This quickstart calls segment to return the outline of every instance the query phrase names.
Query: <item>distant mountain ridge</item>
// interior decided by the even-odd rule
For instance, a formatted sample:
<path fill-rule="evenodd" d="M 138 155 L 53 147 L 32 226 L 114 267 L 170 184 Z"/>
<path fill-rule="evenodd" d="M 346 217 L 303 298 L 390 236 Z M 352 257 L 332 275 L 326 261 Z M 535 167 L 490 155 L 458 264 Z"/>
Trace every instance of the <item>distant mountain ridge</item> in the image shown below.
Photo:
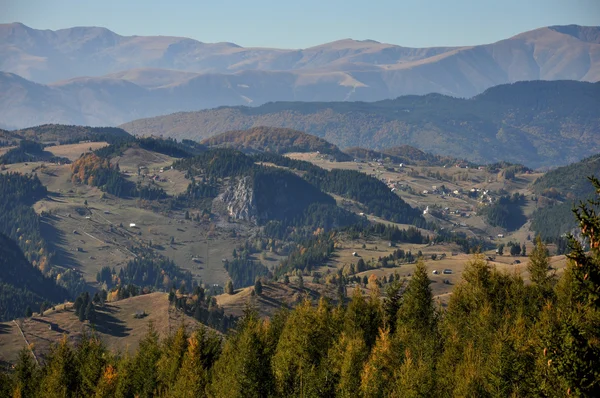
<path fill-rule="evenodd" d="M 497 86 L 471 99 L 459 99 L 436 94 L 421 96 L 406 96 L 372 103 L 356 102 L 276 102 L 257 107 L 226 107 L 198 112 L 180 113 L 130 122 L 120 126 L 131 134 L 142 135 L 161 134 L 174 138 L 202 139 L 230 130 L 242 130 L 257 126 L 269 126 L 291 128 L 321 137 L 343 149 L 357 146 L 371 149 L 382 150 L 406 144 L 430 153 L 463 159 L 480 164 L 504 161 L 535 167 L 560 165 L 577 161 L 600 151 L 600 83 L 561 81 L 550 82 L 534 81 Z"/>
<path fill-rule="evenodd" d="M 18 23 L 0 25 L 0 128 L 19 128 L 35 124 L 54 123 L 93 125 L 116 125 L 134 119 L 168 113 L 237 105 L 259 105 L 273 101 L 374 101 L 412 94 L 421 95 L 433 92 L 459 97 L 472 97 L 495 85 L 525 80 L 577 80 L 593 82 L 600 80 L 600 28 L 571 25 L 541 28 L 487 45 L 456 47 L 410 48 L 368 40 L 359 41 L 347 39 L 299 50 L 244 48 L 231 43 L 205 43 L 181 37 L 122 36 L 103 28 L 81 27 L 54 31 L 33 29 Z"/>

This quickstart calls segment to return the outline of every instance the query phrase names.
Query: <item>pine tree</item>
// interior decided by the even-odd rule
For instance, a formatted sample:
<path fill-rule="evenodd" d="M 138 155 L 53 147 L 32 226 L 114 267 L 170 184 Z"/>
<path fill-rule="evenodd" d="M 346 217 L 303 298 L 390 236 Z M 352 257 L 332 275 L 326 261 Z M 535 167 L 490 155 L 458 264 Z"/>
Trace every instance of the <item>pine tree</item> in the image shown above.
<path fill-rule="evenodd" d="M 206 328 L 201 327 L 188 339 L 188 346 L 175 382 L 169 394 L 170 396 L 178 398 L 192 398 L 206 396 L 206 388 L 209 381 L 209 372 L 220 354 L 221 340 L 214 332 L 208 332 Z"/>
<path fill-rule="evenodd" d="M 402 303 L 397 315 L 397 323 L 398 328 L 405 328 L 414 331 L 415 335 L 431 335 L 436 331 L 437 312 L 434 306 L 432 293 L 430 285 L 431 281 L 428 277 L 426 267 L 422 259 L 417 262 L 417 263 L 413 274 L 402 297 Z"/>

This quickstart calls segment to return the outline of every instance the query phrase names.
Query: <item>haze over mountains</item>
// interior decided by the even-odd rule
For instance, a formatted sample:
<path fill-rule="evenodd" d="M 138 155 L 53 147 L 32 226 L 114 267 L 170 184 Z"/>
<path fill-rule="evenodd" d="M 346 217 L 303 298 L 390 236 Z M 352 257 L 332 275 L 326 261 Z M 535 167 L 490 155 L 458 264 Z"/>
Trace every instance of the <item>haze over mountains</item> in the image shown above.
<path fill-rule="evenodd" d="M 440 93 L 460 97 L 472 97 L 495 85 L 523 80 L 555 80 L 564 79 L 594 82 L 600 80 L 600 28 L 570 25 L 540 28 L 488 45 L 449 48 L 445 47 L 418 49 L 369 41 L 342 40 L 302 50 L 244 48 L 231 43 L 203 43 L 189 38 L 122 36 L 103 28 L 81 27 L 54 31 L 33 29 L 18 23 L 0 25 L 0 111 L 0 127 L 17 128 L 50 122 L 92 125 L 115 125 L 131 120 L 179 111 L 204 109 L 225 105 L 258 105 L 272 101 L 375 101 L 410 94 Z"/>

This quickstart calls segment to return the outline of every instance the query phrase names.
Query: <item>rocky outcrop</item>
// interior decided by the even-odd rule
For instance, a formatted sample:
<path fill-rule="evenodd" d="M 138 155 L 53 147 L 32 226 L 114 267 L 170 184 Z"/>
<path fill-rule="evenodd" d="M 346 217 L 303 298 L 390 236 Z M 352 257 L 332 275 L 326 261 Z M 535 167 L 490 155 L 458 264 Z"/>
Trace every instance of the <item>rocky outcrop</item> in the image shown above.
<path fill-rule="evenodd" d="M 255 201 L 252 178 L 249 176 L 236 179 L 232 179 L 228 187 L 219 195 L 213 200 L 213 210 L 220 211 L 227 213 L 231 217 L 238 220 L 254 221 L 255 223 L 258 219 L 258 211 Z"/>

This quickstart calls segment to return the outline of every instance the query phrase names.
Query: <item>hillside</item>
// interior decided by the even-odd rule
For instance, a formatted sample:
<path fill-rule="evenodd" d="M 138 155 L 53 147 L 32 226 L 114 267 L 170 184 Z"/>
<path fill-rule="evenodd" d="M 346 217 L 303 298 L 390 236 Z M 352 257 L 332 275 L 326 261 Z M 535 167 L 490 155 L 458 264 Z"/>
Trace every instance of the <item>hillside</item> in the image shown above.
<path fill-rule="evenodd" d="M 87 322 L 79 321 L 71 303 L 55 306 L 55 309 L 49 309 L 42 314 L 36 313 L 33 317 L 19 320 L 19 326 L 12 322 L 0 323 L 0 359 L 0 363 L 15 363 L 19 352 L 28 342 L 33 345 L 33 351 L 38 359 L 42 360 L 48 356 L 52 344 L 56 343 L 65 335 L 71 343 L 77 343 L 85 333 L 89 334 L 93 331 L 98 338 L 111 350 L 125 352 L 131 352 L 137 349 L 139 342 L 147 332 L 149 322 L 152 322 L 155 329 L 159 336 L 166 337 L 184 323 L 189 330 L 194 330 L 201 324 L 192 317 L 187 316 L 170 305 L 167 293 L 151 293 L 104 304 L 97 307 L 97 321 L 93 327 Z M 136 313 L 146 313 L 144 317 L 135 317 Z M 23 332 L 23 337 L 19 329 Z"/>
<path fill-rule="evenodd" d="M 43 302 L 52 303 L 63 302 L 68 296 L 67 291 L 56 285 L 52 279 L 45 278 L 39 270 L 31 265 L 15 242 L 0 232 L 0 322 L 23 316 L 28 308 L 38 311 Z"/>
<path fill-rule="evenodd" d="M 459 97 L 472 97 L 492 86 L 526 80 L 556 80 L 567 79 L 592 82 L 600 80 L 600 48 L 598 27 L 572 26 L 555 26 L 537 29 L 487 45 L 455 47 L 410 48 L 368 40 L 361 41 L 346 39 L 298 50 L 259 48 L 246 48 L 230 43 L 204 43 L 182 37 L 122 36 L 104 28 L 82 27 L 54 31 L 34 29 L 18 23 L 0 25 L 0 126 L 18 128 L 34 124 L 55 123 L 94 125 L 116 125 L 131 120 L 173 112 L 241 105 L 255 106 L 274 101 L 375 101 L 405 95 L 422 95 L 433 92 Z"/>
<path fill-rule="evenodd" d="M 531 228 L 545 238 L 550 239 L 556 239 L 562 235 L 574 231 L 578 224 L 574 220 L 572 210 L 580 201 L 584 201 L 593 197 L 595 190 L 588 177 L 600 177 L 600 155 L 595 155 L 581 161 L 550 171 L 535 181 L 532 187 L 533 192 L 538 195 L 538 209 L 533 215 Z"/>
<path fill-rule="evenodd" d="M 569 81 L 545 82 L 539 81 L 518 83 L 491 88 L 484 93 L 471 99 L 460 99 L 434 94 L 422 96 L 408 96 L 373 103 L 355 102 L 309 103 L 287 102 L 271 103 L 255 108 L 239 107 L 175 114 L 129 122 L 120 127 L 135 135 L 161 134 L 175 138 L 202 139 L 230 130 L 241 130 L 263 125 L 296 129 L 322 138 L 342 148 L 357 146 L 380 150 L 406 144 L 434 154 L 464 159 L 481 164 L 505 161 L 524 164 L 530 167 L 561 165 L 576 161 L 600 151 L 600 116 L 597 111 L 600 107 L 600 83 L 585 83 Z"/>
<path fill-rule="evenodd" d="M 261 126 L 252 128 L 247 130 L 226 132 L 203 140 L 201 144 L 211 147 L 222 147 L 231 148 L 250 153 L 261 152 L 269 152 L 277 154 L 281 154 L 291 152 L 319 152 L 323 154 L 327 154 L 338 160 L 347 160 L 348 156 L 343 153 L 334 145 L 321 138 L 295 130 L 282 128 L 266 127 Z"/>

